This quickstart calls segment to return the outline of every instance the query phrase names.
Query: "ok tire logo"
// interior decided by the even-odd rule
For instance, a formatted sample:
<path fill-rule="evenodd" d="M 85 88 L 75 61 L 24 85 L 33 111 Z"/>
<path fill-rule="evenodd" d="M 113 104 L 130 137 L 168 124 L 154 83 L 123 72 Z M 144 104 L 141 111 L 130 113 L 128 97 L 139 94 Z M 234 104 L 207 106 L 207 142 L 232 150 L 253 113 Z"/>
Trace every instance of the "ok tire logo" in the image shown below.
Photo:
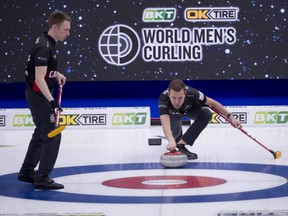
<path fill-rule="evenodd" d="M 59 124 L 62 125 L 76 126 L 81 125 L 85 126 L 100 125 L 106 125 L 106 114 L 80 114 L 82 115 L 76 114 L 70 114 L 66 115 L 60 115 L 59 118 Z"/>

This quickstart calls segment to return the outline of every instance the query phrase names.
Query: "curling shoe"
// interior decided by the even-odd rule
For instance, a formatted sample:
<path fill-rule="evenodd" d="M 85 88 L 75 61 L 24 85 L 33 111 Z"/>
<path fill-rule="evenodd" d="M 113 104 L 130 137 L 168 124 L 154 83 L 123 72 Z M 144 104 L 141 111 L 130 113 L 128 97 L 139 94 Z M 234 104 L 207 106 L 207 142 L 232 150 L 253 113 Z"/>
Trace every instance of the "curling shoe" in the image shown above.
<path fill-rule="evenodd" d="M 188 160 L 194 160 L 198 158 L 197 154 L 191 152 L 187 150 L 184 144 L 177 144 L 176 146 L 180 152 L 181 152 L 187 156 Z"/>
<path fill-rule="evenodd" d="M 34 181 L 35 171 L 32 171 L 32 172 L 28 174 L 24 174 L 20 172 L 19 173 L 17 179 L 20 181 L 28 183 L 34 184 Z"/>
<path fill-rule="evenodd" d="M 55 190 L 64 189 L 64 185 L 59 183 L 57 183 L 52 179 L 48 178 L 50 179 L 45 180 L 47 181 L 41 182 L 36 182 L 34 183 L 34 187 L 35 189 L 48 190 Z"/>

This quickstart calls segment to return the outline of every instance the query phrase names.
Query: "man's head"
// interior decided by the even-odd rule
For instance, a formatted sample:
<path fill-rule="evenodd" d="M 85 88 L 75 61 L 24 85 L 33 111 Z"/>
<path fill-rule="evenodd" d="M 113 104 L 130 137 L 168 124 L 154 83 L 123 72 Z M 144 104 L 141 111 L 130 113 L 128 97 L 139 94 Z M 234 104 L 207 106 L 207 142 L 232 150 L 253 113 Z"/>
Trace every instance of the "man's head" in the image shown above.
<path fill-rule="evenodd" d="M 70 34 L 70 29 L 71 17 L 67 14 L 64 12 L 60 11 L 56 11 L 51 13 L 48 19 L 48 24 L 49 30 L 48 34 L 56 41 L 61 41 L 63 42 Z"/>
<path fill-rule="evenodd" d="M 179 79 L 175 79 L 170 82 L 168 88 L 168 95 L 170 99 L 171 103 L 172 104 L 174 108 L 178 109 L 183 105 L 185 98 L 186 92 L 185 85 L 183 81 Z"/>

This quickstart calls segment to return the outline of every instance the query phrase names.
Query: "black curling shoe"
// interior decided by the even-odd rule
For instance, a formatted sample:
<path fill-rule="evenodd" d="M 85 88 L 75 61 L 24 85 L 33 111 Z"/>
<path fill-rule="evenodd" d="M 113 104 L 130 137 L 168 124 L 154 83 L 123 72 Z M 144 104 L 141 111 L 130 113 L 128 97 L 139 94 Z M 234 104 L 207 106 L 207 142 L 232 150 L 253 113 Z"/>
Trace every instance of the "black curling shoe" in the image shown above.
<path fill-rule="evenodd" d="M 43 182 L 35 182 L 34 187 L 35 189 L 48 190 L 55 190 L 64 189 L 64 185 L 62 184 L 56 183 L 53 179 L 49 179 Z"/>
<path fill-rule="evenodd" d="M 20 172 L 18 175 L 17 179 L 20 181 L 33 184 L 34 182 L 35 171 L 32 172 L 28 174 L 24 174 Z"/>
<path fill-rule="evenodd" d="M 184 144 L 177 144 L 176 146 L 180 152 L 181 152 L 187 156 L 188 160 L 194 160 L 198 158 L 197 154 L 191 152 L 187 150 Z"/>

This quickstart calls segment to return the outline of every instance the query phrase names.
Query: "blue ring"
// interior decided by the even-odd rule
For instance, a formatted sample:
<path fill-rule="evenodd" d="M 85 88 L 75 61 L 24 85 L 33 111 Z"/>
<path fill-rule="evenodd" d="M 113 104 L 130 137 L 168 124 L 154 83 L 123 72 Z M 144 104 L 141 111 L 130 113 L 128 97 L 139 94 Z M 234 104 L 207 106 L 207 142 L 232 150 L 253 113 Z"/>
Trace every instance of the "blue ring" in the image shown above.
<path fill-rule="evenodd" d="M 118 203 L 135 204 L 180 203 L 190 203 L 213 202 L 231 201 L 248 200 L 270 198 L 284 197 L 288 196 L 288 182 L 276 187 L 254 191 L 230 193 L 207 195 L 163 196 L 143 196 L 139 197 L 125 196 L 95 195 L 70 193 L 58 191 L 35 191 L 33 185 L 21 183 L 22 182 L 17 181 L 17 173 L 8 174 L 0 176 L 0 195 L 10 197 L 35 200 L 55 201 L 62 202 L 93 203 Z M 59 168 L 55 168 L 53 172 L 54 178 L 66 176 L 89 173 L 115 171 L 131 170 L 154 169 L 164 169 L 159 163 L 140 163 L 132 164 L 118 164 L 96 165 L 69 167 Z M 188 163 L 184 168 L 199 169 L 229 170 L 242 171 L 257 172 L 276 175 L 288 179 L 288 166 L 276 165 L 247 164 L 229 163 Z"/>

